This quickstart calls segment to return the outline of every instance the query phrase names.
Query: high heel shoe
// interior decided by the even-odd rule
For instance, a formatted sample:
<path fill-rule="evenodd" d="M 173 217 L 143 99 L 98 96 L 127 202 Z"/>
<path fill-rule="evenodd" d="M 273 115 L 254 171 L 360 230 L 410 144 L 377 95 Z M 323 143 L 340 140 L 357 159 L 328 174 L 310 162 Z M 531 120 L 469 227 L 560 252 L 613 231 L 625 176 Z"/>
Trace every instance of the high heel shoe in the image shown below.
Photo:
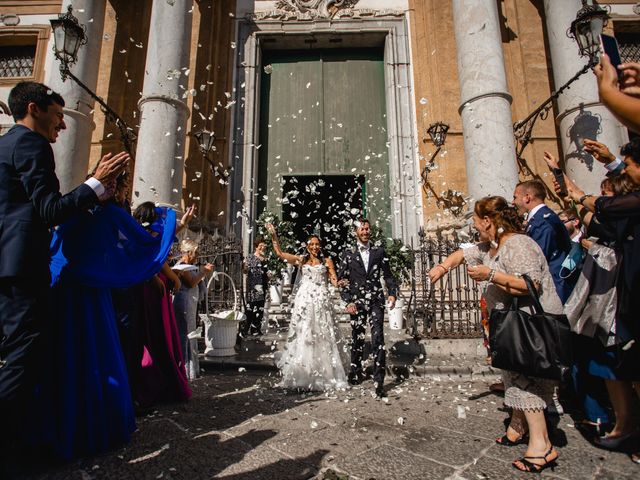
<path fill-rule="evenodd" d="M 523 444 L 528 443 L 528 434 L 524 434 L 514 441 L 508 438 L 507 433 L 501 437 L 496 439 L 496 443 L 504 446 L 511 447 Z"/>
<path fill-rule="evenodd" d="M 513 467 L 523 472 L 535 473 L 540 474 L 544 469 L 549 468 L 554 469 L 557 463 L 558 456 L 556 453 L 556 457 L 551 460 L 546 460 L 554 451 L 553 447 L 552 445 L 544 456 L 525 456 L 517 460 L 512 463 Z M 544 464 L 539 464 L 531 462 L 528 459 L 544 460 Z M 515 462 L 520 462 L 524 468 L 520 468 Z"/>
<path fill-rule="evenodd" d="M 599 447 L 604 449 L 611 450 L 616 450 L 621 448 L 625 443 L 633 438 L 637 435 L 638 431 L 633 431 L 627 434 L 613 437 L 608 435 L 601 436 L 594 438 L 594 444 Z"/>

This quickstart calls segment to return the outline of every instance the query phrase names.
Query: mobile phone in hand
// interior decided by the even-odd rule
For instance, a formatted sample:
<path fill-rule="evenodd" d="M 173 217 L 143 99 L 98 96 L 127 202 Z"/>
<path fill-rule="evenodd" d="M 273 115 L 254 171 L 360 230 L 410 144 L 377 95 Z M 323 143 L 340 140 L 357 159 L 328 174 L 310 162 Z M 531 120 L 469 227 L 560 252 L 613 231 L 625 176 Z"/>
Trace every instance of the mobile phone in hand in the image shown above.
<path fill-rule="evenodd" d="M 611 63 L 618 73 L 618 77 L 620 78 L 622 73 L 617 67 L 622 63 L 618 45 L 616 38 L 610 35 L 601 34 L 601 49 L 602 53 L 606 53 L 609 58 Z"/>
<path fill-rule="evenodd" d="M 568 193 L 566 185 L 564 178 L 564 174 L 562 170 L 559 168 L 554 168 L 553 170 L 553 174 L 556 181 L 560 187 L 560 191 L 558 193 L 561 197 L 562 198 L 568 197 Z"/>

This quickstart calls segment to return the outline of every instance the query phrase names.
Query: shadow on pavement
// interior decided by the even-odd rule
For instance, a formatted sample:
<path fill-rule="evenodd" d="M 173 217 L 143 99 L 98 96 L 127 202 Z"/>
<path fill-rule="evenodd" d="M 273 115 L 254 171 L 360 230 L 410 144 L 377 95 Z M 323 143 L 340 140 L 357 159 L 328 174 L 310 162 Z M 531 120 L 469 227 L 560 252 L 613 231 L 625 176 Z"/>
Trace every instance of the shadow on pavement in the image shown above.
<path fill-rule="evenodd" d="M 324 400 L 321 394 L 283 395 L 283 390 L 271 387 L 275 379 L 261 375 L 232 373 L 207 375 L 192 383 L 194 396 L 188 403 L 157 406 L 153 413 L 137 418 L 137 430 L 129 444 L 100 455 L 64 463 L 40 455 L 24 457 L 11 466 L 9 479 L 80 479 L 116 478 L 121 479 L 157 478 L 170 479 L 187 478 L 191 480 L 212 478 L 229 469 L 222 478 L 246 479 L 273 478 L 308 478 L 316 474 L 327 451 L 321 449 L 306 457 L 274 461 L 279 455 L 274 449 L 272 458 L 252 458 L 243 464 L 243 468 L 254 467 L 252 471 L 234 473 L 234 467 L 260 445 L 276 436 L 277 432 L 265 426 L 247 429 L 246 422 L 252 419 L 277 414 L 304 404 Z M 228 430 L 241 425 L 244 430 L 236 434 Z"/>

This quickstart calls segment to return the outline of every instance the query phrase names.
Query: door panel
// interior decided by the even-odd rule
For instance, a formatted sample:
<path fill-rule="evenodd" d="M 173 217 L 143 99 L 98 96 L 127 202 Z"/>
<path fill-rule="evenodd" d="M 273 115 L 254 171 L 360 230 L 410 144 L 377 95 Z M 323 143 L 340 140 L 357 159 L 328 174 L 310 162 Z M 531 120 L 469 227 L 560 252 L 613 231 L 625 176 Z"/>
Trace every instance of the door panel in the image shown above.
<path fill-rule="evenodd" d="M 384 68 L 381 49 L 337 50 L 264 52 L 261 77 L 260 134 L 258 190 L 258 213 L 265 208 L 280 214 L 283 191 L 283 175 L 364 175 L 365 180 L 361 190 L 367 193 L 364 204 L 359 206 L 374 222 L 379 221 L 387 234 L 391 234 L 388 219 L 390 210 L 384 76 Z"/>

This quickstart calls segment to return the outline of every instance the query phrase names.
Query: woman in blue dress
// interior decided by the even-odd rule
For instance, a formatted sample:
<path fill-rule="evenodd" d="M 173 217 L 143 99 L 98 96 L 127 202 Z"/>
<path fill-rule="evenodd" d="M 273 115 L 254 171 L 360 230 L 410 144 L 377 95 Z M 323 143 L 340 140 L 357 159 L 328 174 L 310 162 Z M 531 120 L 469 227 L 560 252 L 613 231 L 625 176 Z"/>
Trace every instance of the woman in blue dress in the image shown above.
<path fill-rule="evenodd" d="M 48 362 L 42 365 L 42 378 L 36 395 L 31 428 L 27 428 L 28 443 L 46 448 L 66 459 L 98 453 L 128 441 L 135 429 L 134 410 L 111 297 L 111 289 L 129 287 L 150 278 L 162 268 L 173 242 L 176 222 L 172 209 L 163 209 L 153 229 L 161 234 L 154 238 L 124 210 L 112 204 L 106 204 L 59 227 L 51 243 L 52 303 Z"/>

